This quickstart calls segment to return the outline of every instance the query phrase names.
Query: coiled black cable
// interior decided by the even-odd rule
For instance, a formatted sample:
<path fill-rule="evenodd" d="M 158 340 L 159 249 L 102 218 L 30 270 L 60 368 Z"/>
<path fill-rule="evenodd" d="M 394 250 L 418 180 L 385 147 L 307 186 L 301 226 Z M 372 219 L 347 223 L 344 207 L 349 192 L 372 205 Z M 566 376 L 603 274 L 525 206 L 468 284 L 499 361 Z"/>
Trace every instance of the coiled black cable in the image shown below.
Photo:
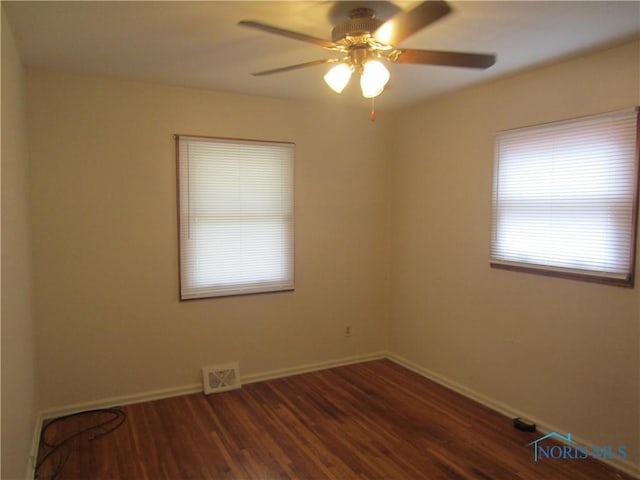
<path fill-rule="evenodd" d="M 41 468 L 46 462 L 52 461 L 57 457 L 57 461 L 51 472 L 44 480 L 55 480 L 60 474 L 73 450 L 71 446 L 71 441 L 89 433 L 88 441 L 92 441 L 95 439 L 110 433 L 119 428 L 126 421 L 126 414 L 121 408 L 106 408 L 104 409 L 97 409 L 78 412 L 56 418 L 47 422 L 43 427 L 41 431 L 39 443 L 39 460 L 36 465 L 35 470 L 35 479 L 42 479 L 39 475 Z M 55 443 L 47 440 L 47 431 L 54 425 L 75 417 L 83 416 L 93 414 L 109 414 L 111 418 L 71 434 L 61 441 Z M 42 455 L 43 450 L 47 452 Z M 99 430 L 93 434 L 94 430 Z"/>

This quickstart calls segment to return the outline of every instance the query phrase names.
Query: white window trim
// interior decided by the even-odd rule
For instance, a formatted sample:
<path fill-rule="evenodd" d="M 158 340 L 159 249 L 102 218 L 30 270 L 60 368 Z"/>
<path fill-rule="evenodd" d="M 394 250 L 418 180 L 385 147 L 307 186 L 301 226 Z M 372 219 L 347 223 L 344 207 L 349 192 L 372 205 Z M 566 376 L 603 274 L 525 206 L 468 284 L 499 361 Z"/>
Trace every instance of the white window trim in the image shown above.
<path fill-rule="evenodd" d="M 180 300 L 284 291 L 294 290 L 294 194 L 293 187 L 295 145 L 291 143 L 182 135 L 175 135 L 177 161 Z M 201 173 L 208 170 L 207 183 L 199 184 L 192 178 L 199 168 Z M 249 167 L 250 178 L 238 171 Z M 245 154 L 241 147 L 248 147 L 250 155 Z M 226 192 L 225 196 L 214 192 Z"/>

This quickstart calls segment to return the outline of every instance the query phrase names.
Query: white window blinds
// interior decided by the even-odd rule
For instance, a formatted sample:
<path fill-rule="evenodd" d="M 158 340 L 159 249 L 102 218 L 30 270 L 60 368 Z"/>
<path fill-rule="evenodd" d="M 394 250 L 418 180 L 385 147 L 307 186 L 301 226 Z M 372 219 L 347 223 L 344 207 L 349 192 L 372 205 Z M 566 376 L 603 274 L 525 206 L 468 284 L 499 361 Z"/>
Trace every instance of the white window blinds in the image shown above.
<path fill-rule="evenodd" d="M 266 142 L 178 136 L 180 275 L 181 299 L 186 299 L 289 290 L 294 288 L 294 252 L 293 179 L 294 145 L 289 143 Z"/>
<path fill-rule="evenodd" d="M 637 135 L 637 109 L 623 111 L 501 132 L 496 135 L 496 158 L 493 203 L 493 225 L 491 247 L 491 262 L 493 266 L 522 267 L 560 272 L 565 274 L 611 280 L 625 284 L 633 281 L 636 221 Z"/>

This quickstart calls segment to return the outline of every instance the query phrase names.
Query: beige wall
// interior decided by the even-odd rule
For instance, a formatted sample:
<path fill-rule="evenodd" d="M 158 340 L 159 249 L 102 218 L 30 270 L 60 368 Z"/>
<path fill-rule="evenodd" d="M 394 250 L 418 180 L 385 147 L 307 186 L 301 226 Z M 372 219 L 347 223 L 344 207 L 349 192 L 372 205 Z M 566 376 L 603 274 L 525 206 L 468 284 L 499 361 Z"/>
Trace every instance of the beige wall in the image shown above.
<path fill-rule="evenodd" d="M 37 415 L 36 378 L 34 347 L 34 324 L 32 312 L 32 284 L 31 279 L 28 202 L 28 174 L 25 101 L 23 86 L 23 70 L 15 45 L 11 30 L 2 10 L 1 158 L 1 321 L 1 373 L 2 383 L 1 406 L 2 440 L 0 477 L 4 479 L 24 478 L 28 468 L 27 464 Z"/>
<path fill-rule="evenodd" d="M 626 445 L 634 462 L 638 464 L 640 427 L 640 325 L 638 289 L 627 289 L 492 269 L 488 265 L 494 133 L 500 130 L 640 105 L 640 43 L 634 42 L 456 93 L 398 113 L 395 126 L 396 157 L 392 161 L 392 286 L 391 351 L 421 368 L 498 403 L 593 443 Z"/>
<path fill-rule="evenodd" d="M 39 380 L 42 408 L 46 409 L 198 383 L 200 366 L 239 359 L 243 376 L 386 350 L 486 398 L 592 442 L 627 445 L 637 462 L 640 394 L 640 298 L 639 291 L 495 270 L 488 268 L 493 139 L 496 130 L 627 107 L 640 103 L 639 43 L 632 43 L 459 92 L 392 114 L 379 114 L 375 125 L 368 121 L 367 106 L 357 109 L 178 88 L 33 70 L 28 75 L 33 256 Z M 174 133 L 282 140 L 296 142 L 296 292 L 179 303 L 178 290 Z M 346 323 L 353 325 L 353 338 L 341 337 Z M 3 140 L 3 210 L 5 165 Z M 3 211 L 3 278 L 5 248 Z"/>
<path fill-rule="evenodd" d="M 373 125 L 368 119 L 368 103 L 357 109 L 220 93 L 31 70 L 28 76 L 30 147 L 32 174 L 33 229 L 39 364 L 42 405 L 45 409 L 156 390 L 198 384 L 201 366 L 237 360 L 243 376 L 387 350 L 388 335 L 387 242 L 388 193 L 386 157 L 383 152 L 384 115 Z M 179 302 L 174 133 L 287 141 L 296 143 L 296 239 L 296 292 Z M 344 339 L 342 330 L 347 323 L 353 327 L 353 337 Z"/>

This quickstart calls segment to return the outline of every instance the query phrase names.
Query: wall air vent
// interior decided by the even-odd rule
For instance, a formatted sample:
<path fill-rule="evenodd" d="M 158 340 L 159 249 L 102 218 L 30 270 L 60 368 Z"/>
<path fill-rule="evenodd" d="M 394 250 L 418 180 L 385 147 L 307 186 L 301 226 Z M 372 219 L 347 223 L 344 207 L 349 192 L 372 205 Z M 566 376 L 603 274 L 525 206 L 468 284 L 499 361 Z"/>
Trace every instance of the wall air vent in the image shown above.
<path fill-rule="evenodd" d="M 215 393 L 241 388 L 241 383 L 239 375 L 239 367 L 237 362 L 221 365 L 211 366 L 202 368 L 203 380 L 203 390 L 205 394 Z"/>

